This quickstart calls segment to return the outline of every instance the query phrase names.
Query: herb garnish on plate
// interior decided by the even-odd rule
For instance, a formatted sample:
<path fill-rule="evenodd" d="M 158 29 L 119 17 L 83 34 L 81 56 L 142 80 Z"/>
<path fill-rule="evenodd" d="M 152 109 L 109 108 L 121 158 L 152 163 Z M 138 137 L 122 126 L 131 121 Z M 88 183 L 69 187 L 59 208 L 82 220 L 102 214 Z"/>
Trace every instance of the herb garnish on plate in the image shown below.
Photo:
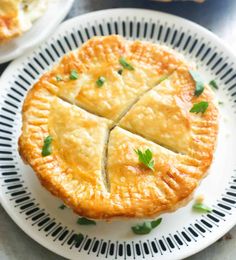
<path fill-rule="evenodd" d="M 136 149 L 134 150 L 135 152 L 138 156 L 139 162 L 143 164 L 147 167 L 151 169 L 153 172 L 154 170 L 154 160 L 152 159 L 153 157 L 152 151 L 150 149 L 146 149 L 143 153 L 140 149 Z"/>
<path fill-rule="evenodd" d="M 122 57 L 119 59 L 119 63 L 123 66 L 124 69 L 130 70 L 134 70 L 134 67 L 129 63 L 128 63 L 124 57 Z"/>
<path fill-rule="evenodd" d="M 195 82 L 195 96 L 200 96 L 204 90 L 204 83 L 201 77 L 196 71 L 190 70 L 189 69 L 189 73 L 190 73 L 192 77 Z"/>
<path fill-rule="evenodd" d="M 142 224 L 138 224 L 134 226 L 131 227 L 132 231 L 136 234 L 148 234 L 155 228 L 160 225 L 160 224 L 162 220 L 162 218 L 157 219 L 152 221 L 143 222 Z"/>
<path fill-rule="evenodd" d="M 96 225 L 96 222 L 92 220 L 88 219 L 84 217 L 80 217 L 82 218 L 78 218 L 77 223 L 77 224 L 82 225 Z"/>
<path fill-rule="evenodd" d="M 101 76 L 97 79 L 96 83 L 98 87 L 102 87 L 105 82 L 106 79 L 102 76 Z"/>
<path fill-rule="evenodd" d="M 190 110 L 191 113 L 205 113 L 205 112 L 207 109 L 209 105 L 209 103 L 205 101 L 200 101 L 202 102 L 197 103 L 196 102 Z"/>
<path fill-rule="evenodd" d="M 42 156 L 44 157 L 50 155 L 52 152 L 51 144 L 52 142 L 52 136 L 48 135 L 50 136 L 47 136 L 44 140 L 44 142 L 42 150 Z"/>
<path fill-rule="evenodd" d="M 70 78 L 71 80 L 75 80 L 78 79 L 79 76 L 77 71 L 76 70 L 72 70 L 70 73 L 69 79 Z"/>

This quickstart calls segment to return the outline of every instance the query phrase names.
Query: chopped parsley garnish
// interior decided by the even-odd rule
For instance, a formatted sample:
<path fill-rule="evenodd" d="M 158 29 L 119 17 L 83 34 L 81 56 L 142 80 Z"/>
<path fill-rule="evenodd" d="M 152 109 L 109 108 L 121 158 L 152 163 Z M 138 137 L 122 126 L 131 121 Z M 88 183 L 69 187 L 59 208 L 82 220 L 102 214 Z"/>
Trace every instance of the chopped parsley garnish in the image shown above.
<path fill-rule="evenodd" d="M 194 104 L 192 108 L 190 110 L 191 113 L 203 113 L 207 110 L 209 103 L 205 101 L 201 101 L 201 102 Z"/>
<path fill-rule="evenodd" d="M 154 171 L 154 160 L 152 160 L 153 156 L 151 151 L 150 149 L 146 149 L 143 153 L 141 150 L 137 149 L 138 150 L 134 150 L 135 152 L 138 156 L 139 162 L 144 164 L 145 166 L 149 168 L 153 171 Z"/>
<path fill-rule="evenodd" d="M 122 75 L 123 71 L 122 69 L 121 69 L 116 72 L 120 75 Z"/>
<path fill-rule="evenodd" d="M 74 241 L 75 239 L 76 243 L 80 243 L 79 244 L 83 241 L 84 237 L 83 234 L 79 233 L 78 235 L 77 233 L 74 237 Z"/>
<path fill-rule="evenodd" d="M 66 208 L 66 205 L 62 204 L 58 207 L 58 208 L 62 210 Z"/>
<path fill-rule="evenodd" d="M 161 83 L 162 82 L 168 78 L 168 75 L 165 75 L 161 76 L 158 80 L 157 84 Z"/>
<path fill-rule="evenodd" d="M 59 81 L 57 82 L 62 81 L 62 77 L 60 75 L 56 75 L 56 80 Z"/>
<path fill-rule="evenodd" d="M 215 80 L 211 80 L 209 83 L 209 85 L 213 88 L 217 90 L 219 89 L 217 84 Z"/>
<path fill-rule="evenodd" d="M 202 203 L 197 202 L 197 203 L 194 204 L 192 208 L 197 211 L 204 213 L 208 213 L 212 211 L 212 209 Z"/>
<path fill-rule="evenodd" d="M 134 67 L 129 63 L 128 63 L 124 57 L 122 57 L 119 59 L 119 63 L 123 66 L 124 69 L 130 70 L 134 70 Z"/>
<path fill-rule="evenodd" d="M 52 142 L 52 138 L 50 135 L 48 136 L 44 139 L 44 144 L 42 150 L 42 156 L 44 157 L 50 155 L 52 152 L 51 144 Z"/>
<path fill-rule="evenodd" d="M 96 83 L 98 87 L 102 87 L 106 80 L 104 77 L 100 76 L 96 82 Z"/>
<path fill-rule="evenodd" d="M 71 80 L 75 80 L 78 79 L 79 76 L 77 71 L 76 70 L 72 70 L 69 77 Z"/>
<path fill-rule="evenodd" d="M 219 106 L 220 105 L 223 105 L 225 103 L 221 101 L 218 101 Z"/>
<path fill-rule="evenodd" d="M 79 219 L 78 217 L 77 224 L 82 225 L 96 225 L 96 222 L 92 220 L 82 217 L 80 218 Z"/>
<path fill-rule="evenodd" d="M 201 77 L 196 71 L 190 70 L 189 69 L 189 73 L 190 73 L 192 77 L 195 82 L 195 96 L 200 96 L 204 90 L 204 83 Z"/>
<path fill-rule="evenodd" d="M 143 224 L 138 224 L 132 227 L 131 226 L 132 231 L 136 234 L 146 234 L 150 233 L 153 229 L 160 225 L 160 224 L 162 220 L 162 218 L 159 218 L 159 219 L 151 221 L 145 222 L 141 223 Z"/>

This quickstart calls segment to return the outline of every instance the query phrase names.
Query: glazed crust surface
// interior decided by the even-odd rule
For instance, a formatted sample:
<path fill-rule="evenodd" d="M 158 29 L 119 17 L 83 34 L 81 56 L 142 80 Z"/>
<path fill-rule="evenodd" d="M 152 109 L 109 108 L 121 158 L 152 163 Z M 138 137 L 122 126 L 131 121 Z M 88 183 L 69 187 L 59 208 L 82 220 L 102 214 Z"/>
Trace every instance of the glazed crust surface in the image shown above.
<path fill-rule="evenodd" d="M 53 69 L 43 75 L 28 93 L 23 106 L 22 116 L 23 120 L 22 133 L 19 139 L 19 150 L 22 157 L 34 170 L 42 183 L 50 192 L 59 197 L 79 215 L 97 219 L 108 219 L 120 217 L 137 218 L 153 217 L 162 213 L 175 210 L 187 201 L 206 173 L 212 161 L 218 129 L 218 112 L 212 92 L 206 84 L 203 92 L 198 98 L 194 95 L 195 83 L 188 71 L 193 68 L 187 64 L 181 56 L 168 48 L 150 43 L 137 41 L 127 41 L 116 35 L 102 37 L 96 37 L 90 40 L 79 49 L 65 55 Z M 152 151 L 154 163 L 154 171 L 139 162 L 135 149 Z M 191 106 L 201 101 L 207 101 L 209 106 L 205 113 L 190 113 Z M 45 137 L 52 136 L 52 153 L 48 156 L 42 157 L 42 149 Z M 122 56 L 135 69 L 131 70 L 123 67 L 119 61 Z M 102 75 L 106 80 L 100 88 L 96 82 Z M 76 71 L 76 77 L 71 79 L 71 73 Z"/>

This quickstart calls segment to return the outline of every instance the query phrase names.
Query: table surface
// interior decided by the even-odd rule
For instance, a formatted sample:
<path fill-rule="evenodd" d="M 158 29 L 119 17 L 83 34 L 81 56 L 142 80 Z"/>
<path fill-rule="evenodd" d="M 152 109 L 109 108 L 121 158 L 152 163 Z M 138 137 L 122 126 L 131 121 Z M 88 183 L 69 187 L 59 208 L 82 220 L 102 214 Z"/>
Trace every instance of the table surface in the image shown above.
<path fill-rule="evenodd" d="M 66 19 L 85 13 L 97 10 L 113 8 L 128 7 L 143 8 L 163 11 L 183 17 L 193 21 L 211 30 L 232 47 L 236 52 L 236 0 L 208 0 L 203 4 L 199 4 L 187 2 L 176 3 L 161 3 L 145 0 L 75 0 L 74 4 Z M 0 205 L 0 259 L 13 260 L 30 260 L 32 259 L 37 260 L 41 259 L 54 260 L 54 259 L 61 260 L 65 258 L 63 258 L 47 250 L 27 236 L 10 218 Z M 223 258 L 229 260 L 235 259 L 236 251 L 236 227 L 235 227 L 220 240 L 201 252 L 189 258 L 195 260 L 200 259 L 211 260 L 209 259 L 220 260 Z M 5 69 L 8 64 L 2 64 L 0 67 L 0 75 Z"/>

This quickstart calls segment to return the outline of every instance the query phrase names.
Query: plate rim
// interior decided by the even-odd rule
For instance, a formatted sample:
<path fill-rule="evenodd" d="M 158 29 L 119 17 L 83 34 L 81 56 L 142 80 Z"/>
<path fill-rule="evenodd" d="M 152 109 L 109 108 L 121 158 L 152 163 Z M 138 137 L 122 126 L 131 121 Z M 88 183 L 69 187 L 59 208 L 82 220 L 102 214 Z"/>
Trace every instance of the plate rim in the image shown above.
<path fill-rule="evenodd" d="M 203 34 L 206 34 L 219 43 L 229 55 L 233 56 L 232 59 L 236 61 L 236 55 L 232 48 L 226 43 L 222 40 L 216 35 L 207 29 L 200 25 L 194 22 L 176 15 L 171 14 L 164 12 L 150 9 L 136 8 L 115 8 L 111 9 L 107 9 L 96 11 L 91 12 L 73 17 L 60 24 L 51 36 L 52 38 L 67 26 L 67 24 L 72 23 L 76 20 L 79 22 L 85 18 L 87 19 L 91 16 L 97 15 L 101 15 L 107 12 L 126 12 L 130 11 L 137 12 L 147 12 L 167 17 L 170 17 L 176 21 L 181 20 L 184 22 L 189 24 L 193 29 L 196 28 L 196 30 Z M 30 237 L 35 241 L 49 250 L 53 252 L 58 255 L 57 251 L 52 247 L 49 246 L 46 241 L 42 239 L 37 235 L 38 233 L 24 228 L 24 220 L 22 223 L 21 218 L 15 216 L 11 214 L 11 211 L 5 200 L 3 200 L 3 195 L 0 191 L 0 202 L 7 213 L 16 224 Z M 217 233 L 210 239 L 206 239 L 205 243 L 201 243 L 195 244 L 194 250 L 189 251 L 185 249 L 184 253 L 181 254 L 181 258 L 176 258 L 174 254 L 172 259 L 182 259 L 197 253 L 201 251 L 209 246 L 215 242 L 232 228 L 236 225 L 236 219 L 234 224 L 234 221 L 224 223 L 224 229 Z M 9 69 L 12 65 L 13 67 L 23 60 L 24 60 L 27 55 L 33 53 L 34 49 L 27 51 L 23 56 L 18 58 L 7 66 L 0 79 L 0 82 L 6 77 Z M 67 258 L 68 256 L 62 250 L 61 256 Z M 44 42 L 48 41 L 46 38 Z M 179 253 L 177 257 L 180 257 Z M 37 48 L 38 46 L 34 47 Z"/>

